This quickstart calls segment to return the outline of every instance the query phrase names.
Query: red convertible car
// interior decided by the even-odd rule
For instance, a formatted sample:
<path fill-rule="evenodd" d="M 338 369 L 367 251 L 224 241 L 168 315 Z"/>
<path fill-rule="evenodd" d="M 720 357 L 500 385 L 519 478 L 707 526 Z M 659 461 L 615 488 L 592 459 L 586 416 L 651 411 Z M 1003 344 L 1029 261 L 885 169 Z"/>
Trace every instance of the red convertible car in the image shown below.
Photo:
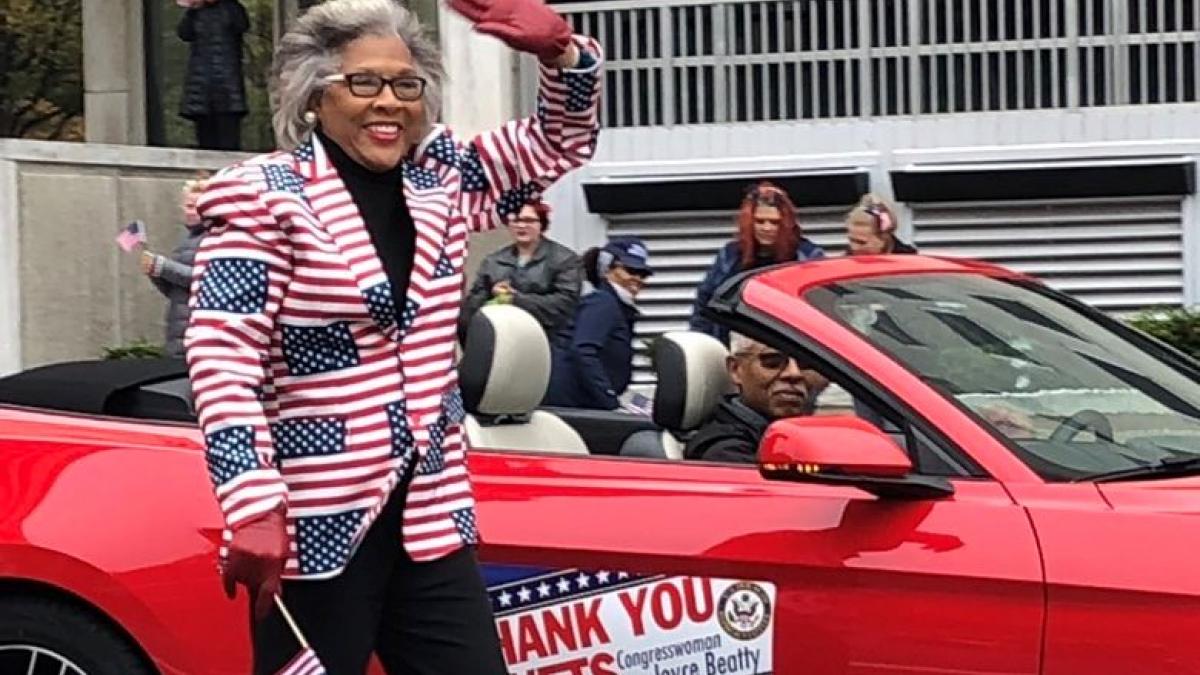
<path fill-rule="evenodd" d="M 714 320 L 814 364 L 832 383 L 809 416 L 775 421 L 761 443 L 757 466 L 681 461 L 680 446 L 726 392 L 722 346 L 698 334 L 669 334 L 655 344 L 656 391 L 653 422 L 628 414 L 535 409 L 546 380 L 545 345 L 505 308 L 487 312 L 463 357 L 462 386 L 473 415 L 468 422 L 486 574 L 506 659 L 513 675 L 659 675 L 947 673 L 1200 673 L 1200 573 L 1200 372 L 1195 361 L 1028 278 L 984 264 L 912 256 L 833 260 L 772 268 L 733 279 L 717 293 L 707 311 Z M 249 666 L 245 600 L 226 601 L 218 582 L 216 550 L 221 528 L 180 363 L 137 361 L 60 364 L 0 379 L 0 674 L 245 674 Z"/>

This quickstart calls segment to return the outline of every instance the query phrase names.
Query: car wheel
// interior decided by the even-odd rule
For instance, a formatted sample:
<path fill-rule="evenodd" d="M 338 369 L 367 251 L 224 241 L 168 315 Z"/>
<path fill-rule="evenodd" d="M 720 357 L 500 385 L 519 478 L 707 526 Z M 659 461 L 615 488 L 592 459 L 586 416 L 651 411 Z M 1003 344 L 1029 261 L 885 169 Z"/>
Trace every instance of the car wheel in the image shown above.
<path fill-rule="evenodd" d="M 11 597 L 0 599 L 0 672 L 39 675 L 153 675 L 136 650 L 126 639 L 96 617 L 79 607 L 63 601 L 48 598 Z"/>

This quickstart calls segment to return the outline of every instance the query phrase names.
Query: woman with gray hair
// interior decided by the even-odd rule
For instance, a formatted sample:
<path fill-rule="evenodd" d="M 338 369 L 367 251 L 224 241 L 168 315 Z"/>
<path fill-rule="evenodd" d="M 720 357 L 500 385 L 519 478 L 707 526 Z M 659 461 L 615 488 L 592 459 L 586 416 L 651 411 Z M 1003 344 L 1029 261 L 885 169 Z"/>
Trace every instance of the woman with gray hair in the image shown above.
<path fill-rule="evenodd" d="M 579 35 L 542 0 L 451 0 L 449 4 L 484 32 L 541 59 L 539 113 L 464 142 L 437 123 L 443 73 L 438 50 L 412 13 L 393 0 L 329 0 L 310 9 L 282 39 L 276 53 L 272 91 L 275 127 L 282 151 L 245 161 L 213 176 L 198 205 L 209 230 L 196 256 L 191 318 L 185 345 L 211 475 L 227 528 L 221 566 L 228 594 L 245 585 L 251 599 L 255 673 L 276 673 L 300 648 L 273 600 L 279 595 L 330 674 L 362 673 L 373 650 L 389 673 L 498 675 L 507 672 L 474 550 L 478 537 L 461 423 L 464 411 L 455 368 L 455 327 L 462 298 L 464 258 L 470 231 L 497 227 L 559 177 L 591 158 L 597 134 L 599 46 Z"/>

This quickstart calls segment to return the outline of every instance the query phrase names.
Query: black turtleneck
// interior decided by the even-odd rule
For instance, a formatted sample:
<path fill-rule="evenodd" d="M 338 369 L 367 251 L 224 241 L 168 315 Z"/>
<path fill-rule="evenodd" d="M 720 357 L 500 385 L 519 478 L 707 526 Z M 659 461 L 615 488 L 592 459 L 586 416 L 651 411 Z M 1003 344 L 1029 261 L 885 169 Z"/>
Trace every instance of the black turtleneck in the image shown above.
<path fill-rule="evenodd" d="M 374 172 L 352 159 L 340 146 L 318 131 L 323 147 L 358 208 L 384 270 L 391 284 L 393 299 L 398 312 L 403 311 L 415 253 L 415 224 L 406 203 L 403 188 L 403 163 L 385 172 Z"/>

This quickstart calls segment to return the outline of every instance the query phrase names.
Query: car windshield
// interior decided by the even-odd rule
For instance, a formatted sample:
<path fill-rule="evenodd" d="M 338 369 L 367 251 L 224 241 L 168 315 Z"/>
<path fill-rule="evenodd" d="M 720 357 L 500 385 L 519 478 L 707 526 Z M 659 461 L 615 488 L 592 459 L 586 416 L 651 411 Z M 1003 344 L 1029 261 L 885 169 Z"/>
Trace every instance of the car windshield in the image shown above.
<path fill-rule="evenodd" d="M 979 276 L 931 274 L 877 278 L 831 284 L 810 291 L 806 297 L 815 307 L 850 327 L 901 362 L 949 397 L 953 397 L 1005 438 L 1024 461 L 1047 480 L 1074 480 L 1171 463 L 1200 456 L 1200 384 L 1083 313 L 1041 291 L 1031 282 L 1002 280 Z"/>

